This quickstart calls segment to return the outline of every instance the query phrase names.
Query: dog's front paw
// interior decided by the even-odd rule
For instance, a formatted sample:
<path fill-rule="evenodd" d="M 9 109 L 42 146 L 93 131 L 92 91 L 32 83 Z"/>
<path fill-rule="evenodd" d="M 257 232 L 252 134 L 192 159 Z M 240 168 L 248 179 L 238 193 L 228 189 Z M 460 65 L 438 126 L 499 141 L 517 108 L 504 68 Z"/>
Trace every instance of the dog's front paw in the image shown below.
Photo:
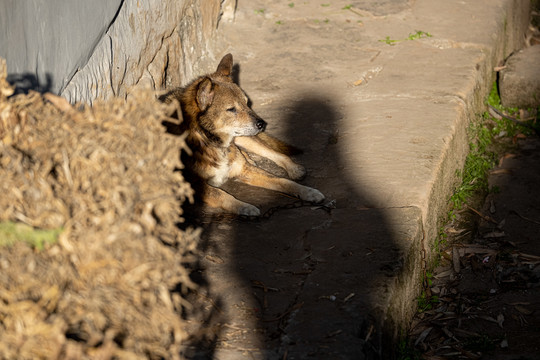
<path fill-rule="evenodd" d="M 304 191 L 300 194 L 300 199 L 316 203 L 322 202 L 325 198 L 325 197 L 319 190 L 312 188 L 308 187 L 304 187 Z"/>
<path fill-rule="evenodd" d="M 298 164 L 294 163 L 292 164 L 286 168 L 287 173 L 289 177 L 290 178 L 294 180 L 299 180 L 304 178 L 306 174 L 306 171 L 304 167 Z"/>
<path fill-rule="evenodd" d="M 248 216 L 260 216 L 260 210 L 256 207 L 250 204 L 245 203 L 240 207 L 238 209 L 238 213 L 239 215 Z"/>

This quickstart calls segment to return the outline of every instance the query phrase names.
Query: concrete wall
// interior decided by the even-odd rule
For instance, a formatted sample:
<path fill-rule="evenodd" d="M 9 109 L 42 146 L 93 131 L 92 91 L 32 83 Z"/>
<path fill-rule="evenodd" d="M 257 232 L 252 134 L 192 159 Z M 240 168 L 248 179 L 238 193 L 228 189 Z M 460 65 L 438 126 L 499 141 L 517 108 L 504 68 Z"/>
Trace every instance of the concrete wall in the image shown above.
<path fill-rule="evenodd" d="M 194 75 L 200 66 L 207 65 L 206 58 L 215 61 L 212 50 L 217 27 L 222 15 L 232 17 L 237 0 L 69 0 L 1 0 L 0 5 L 0 56 L 7 59 L 8 79 L 24 90 L 32 89 L 60 94 L 73 102 L 80 101 L 92 102 L 96 99 L 104 99 L 114 95 L 126 96 L 134 85 L 143 85 L 158 89 L 180 84 Z"/>

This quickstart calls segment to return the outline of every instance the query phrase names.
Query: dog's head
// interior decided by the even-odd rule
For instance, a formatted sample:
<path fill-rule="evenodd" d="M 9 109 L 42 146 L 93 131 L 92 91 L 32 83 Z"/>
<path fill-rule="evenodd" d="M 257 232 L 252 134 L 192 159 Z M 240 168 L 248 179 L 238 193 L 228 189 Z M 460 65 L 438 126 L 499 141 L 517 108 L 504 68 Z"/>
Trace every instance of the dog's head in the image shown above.
<path fill-rule="evenodd" d="M 201 113 L 199 120 L 201 124 L 214 133 L 222 136 L 226 135 L 230 137 L 241 136 L 253 136 L 265 130 L 266 126 L 266 122 L 255 113 L 248 105 L 248 98 L 241 88 L 233 82 L 232 77 L 233 59 L 231 54 L 226 54 L 219 64 L 215 73 L 205 77 L 202 80 L 198 85 L 196 96 L 196 100 Z"/>

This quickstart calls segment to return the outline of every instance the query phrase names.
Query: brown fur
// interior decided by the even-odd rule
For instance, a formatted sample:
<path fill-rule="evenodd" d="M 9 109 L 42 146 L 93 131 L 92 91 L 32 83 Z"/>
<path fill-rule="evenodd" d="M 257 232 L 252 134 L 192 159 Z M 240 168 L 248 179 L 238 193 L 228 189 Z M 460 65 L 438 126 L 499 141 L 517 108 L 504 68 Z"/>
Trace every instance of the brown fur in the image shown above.
<path fill-rule="evenodd" d="M 242 150 L 270 159 L 285 170 L 291 179 L 301 179 L 305 174 L 305 169 L 286 155 L 296 152 L 295 148 L 264 133 L 266 124 L 248 105 L 247 97 L 240 87 L 232 81 L 233 58 L 231 54 L 226 54 L 220 62 L 215 73 L 199 77 L 183 88 L 174 89 L 160 99 L 166 102 L 179 101 L 182 111 L 183 121 L 181 125 L 183 131 L 187 131 L 186 141 L 194 155 L 185 159 L 186 166 L 194 176 L 188 177 L 207 205 L 237 214 L 250 215 L 260 215 L 259 209 L 252 205 L 241 201 L 219 188 L 224 183 L 230 178 L 252 185 L 290 194 L 305 200 L 317 202 L 324 200 L 324 195 L 315 189 L 304 186 L 288 179 L 277 177 L 249 163 L 244 156 Z"/>

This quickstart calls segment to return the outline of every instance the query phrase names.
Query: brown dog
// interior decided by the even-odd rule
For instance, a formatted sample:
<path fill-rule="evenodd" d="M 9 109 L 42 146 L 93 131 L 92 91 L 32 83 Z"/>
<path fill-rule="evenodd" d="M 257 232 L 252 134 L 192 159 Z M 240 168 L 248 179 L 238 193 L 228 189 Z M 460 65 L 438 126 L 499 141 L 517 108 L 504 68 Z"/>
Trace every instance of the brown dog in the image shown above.
<path fill-rule="evenodd" d="M 199 77 L 185 87 L 173 90 L 160 99 L 168 103 L 176 99 L 181 106 L 183 118 L 182 129 L 188 132 L 186 141 L 194 155 L 185 160 L 186 166 L 199 179 L 188 178 L 205 203 L 213 208 L 220 208 L 228 212 L 243 215 L 260 215 L 259 209 L 253 205 L 240 201 L 220 188 L 227 180 L 232 179 L 246 183 L 250 185 L 269 189 L 293 195 L 307 201 L 320 202 L 324 199 L 324 195 L 316 189 L 301 185 L 291 180 L 275 176 L 249 163 L 241 150 L 267 158 L 285 170 L 290 178 L 296 180 L 305 176 L 305 169 L 294 161 L 287 155 L 291 147 L 284 143 L 263 133 L 267 124 L 248 106 L 248 99 L 243 91 L 232 79 L 233 58 L 231 54 L 226 54 L 220 62 L 215 73 Z"/>

